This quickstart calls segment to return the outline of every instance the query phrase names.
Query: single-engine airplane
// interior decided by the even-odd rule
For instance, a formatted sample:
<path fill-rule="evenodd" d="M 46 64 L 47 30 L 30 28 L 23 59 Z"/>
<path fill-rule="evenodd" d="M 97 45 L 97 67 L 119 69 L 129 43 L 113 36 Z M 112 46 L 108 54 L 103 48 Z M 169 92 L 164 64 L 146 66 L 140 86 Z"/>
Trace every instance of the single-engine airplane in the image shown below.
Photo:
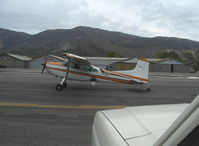
<path fill-rule="evenodd" d="M 150 91 L 150 87 L 148 85 L 149 62 L 147 59 L 143 58 L 139 58 L 137 64 L 135 68 L 131 70 L 113 71 L 102 69 L 91 64 L 86 58 L 82 57 L 69 53 L 64 53 L 65 58 L 63 58 L 58 56 L 50 55 L 51 56 L 61 61 L 57 62 L 50 62 L 46 60 L 47 61 L 41 65 L 43 65 L 42 74 L 45 68 L 46 68 L 48 73 L 56 77 L 62 78 L 62 80 L 59 85 L 58 83 L 56 86 L 56 90 L 59 91 L 63 90 L 67 85 L 67 80 L 85 81 L 90 82 L 93 86 L 97 82 L 115 82 L 127 84 L 135 84 L 144 85 L 147 91 Z"/>

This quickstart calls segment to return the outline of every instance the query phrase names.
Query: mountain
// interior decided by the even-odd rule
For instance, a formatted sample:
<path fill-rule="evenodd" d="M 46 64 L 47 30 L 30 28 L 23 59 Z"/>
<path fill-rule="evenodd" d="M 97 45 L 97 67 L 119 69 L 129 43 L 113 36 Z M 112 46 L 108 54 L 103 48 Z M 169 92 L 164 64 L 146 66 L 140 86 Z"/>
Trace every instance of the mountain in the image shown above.
<path fill-rule="evenodd" d="M 32 35 L 25 33 L 12 31 L 10 30 L 0 29 L 0 53 L 8 52 L 11 53 L 15 53 L 35 57 L 43 56 L 49 53 L 52 54 L 59 54 L 66 51 L 77 54 L 83 56 L 107 56 L 110 52 L 114 52 L 119 56 L 130 57 L 134 56 L 151 57 L 155 57 L 157 53 L 167 50 L 186 51 L 192 51 L 199 50 L 199 42 L 186 39 L 175 38 L 171 37 L 159 37 L 149 38 L 136 36 L 118 32 L 107 31 L 102 29 L 94 28 L 80 26 L 72 29 L 65 29 L 47 30 L 34 35 Z"/>
<path fill-rule="evenodd" d="M 0 49 L 7 48 L 14 46 L 18 44 L 20 44 L 24 42 L 27 38 L 31 36 L 32 35 L 30 35 L 26 33 L 13 31 L 5 29 L 0 28 Z"/>

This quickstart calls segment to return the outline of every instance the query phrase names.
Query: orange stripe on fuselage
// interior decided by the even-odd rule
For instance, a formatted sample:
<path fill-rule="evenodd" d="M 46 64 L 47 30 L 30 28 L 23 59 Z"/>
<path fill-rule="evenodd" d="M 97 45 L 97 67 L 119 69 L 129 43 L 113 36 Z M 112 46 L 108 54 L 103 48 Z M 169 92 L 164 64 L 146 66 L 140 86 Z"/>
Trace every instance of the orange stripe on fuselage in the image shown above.
<path fill-rule="evenodd" d="M 64 66 L 63 63 L 57 62 L 48 62 L 47 64 L 53 65 Z"/>
<path fill-rule="evenodd" d="M 132 84 L 132 82 L 128 80 L 118 79 L 107 77 L 97 75 L 93 75 L 85 73 L 76 72 L 72 71 L 69 71 L 69 73 L 71 73 L 81 75 L 90 77 L 94 77 L 100 79 L 108 80 L 122 83 L 128 84 Z M 66 70 L 57 68 L 48 67 L 46 68 L 58 71 L 66 72 Z"/>
<path fill-rule="evenodd" d="M 126 77 L 134 79 L 137 79 L 143 81 L 148 81 L 148 79 L 141 78 L 134 76 L 129 75 L 121 73 L 109 71 L 110 70 L 102 70 L 105 72 L 109 73 L 113 75 L 117 75 L 122 77 Z"/>
<path fill-rule="evenodd" d="M 67 72 L 66 71 L 65 69 L 55 68 L 51 67 L 47 67 L 47 69 L 50 69 L 63 72 Z"/>

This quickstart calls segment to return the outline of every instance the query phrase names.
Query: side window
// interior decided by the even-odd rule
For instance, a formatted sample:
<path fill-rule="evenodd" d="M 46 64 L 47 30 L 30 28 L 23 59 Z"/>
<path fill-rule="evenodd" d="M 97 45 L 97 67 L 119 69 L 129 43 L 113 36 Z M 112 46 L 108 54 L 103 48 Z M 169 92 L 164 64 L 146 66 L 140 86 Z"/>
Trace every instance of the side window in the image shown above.
<path fill-rule="evenodd" d="M 89 71 L 90 73 L 91 70 L 91 66 L 87 66 L 81 65 L 80 68 L 80 70 Z"/>
<path fill-rule="evenodd" d="M 71 68 L 77 69 L 90 72 L 91 70 L 91 66 L 87 66 L 78 64 L 77 63 L 73 63 L 71 66 Z"/>
<path fill-rule="evenodd" d="M 186 136 L 178 145 L 179 146 L 199 146 L 199 125 L 198 125 L 190 132 L 192 133 L 188 133 L 190 134 Z"/>
<path fill-rule="evenodd" d="M 79 69 L 80 67 L 80 65 L 75 63 L 74 62 L 71 66 L 72 68 Z"/>
<path fill-rule="evenodd" d="M 91 72 L 98 72 L 98 70 L 94 68 L 91 68 Z"/>

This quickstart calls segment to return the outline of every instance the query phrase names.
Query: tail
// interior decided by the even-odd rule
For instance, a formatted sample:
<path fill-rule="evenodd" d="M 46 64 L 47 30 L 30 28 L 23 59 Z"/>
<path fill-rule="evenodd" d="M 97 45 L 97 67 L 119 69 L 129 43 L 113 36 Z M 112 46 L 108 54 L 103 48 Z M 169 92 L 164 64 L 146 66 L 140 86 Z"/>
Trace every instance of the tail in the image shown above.
<path fill-rule="evenodd" d="M 148 80 L 149 70 L 149 61 L 144 58 L 140 58 L 137 63 L 136 67 L 132 70 L 131 71 L 131 75 L 134 76 L 141 78 L 146 79 Z"/>
<path fill-rule="evenodd" d="M 139 58 L 136 66 L 133 70 L 131 70 L 117 71 L 117 72 L 125 74 L 136 77 L 138 80 L 140 79 L 144 81 L 148 82 L 149 68 L 149 61 L 147 59 L 143 58 Z"/>

